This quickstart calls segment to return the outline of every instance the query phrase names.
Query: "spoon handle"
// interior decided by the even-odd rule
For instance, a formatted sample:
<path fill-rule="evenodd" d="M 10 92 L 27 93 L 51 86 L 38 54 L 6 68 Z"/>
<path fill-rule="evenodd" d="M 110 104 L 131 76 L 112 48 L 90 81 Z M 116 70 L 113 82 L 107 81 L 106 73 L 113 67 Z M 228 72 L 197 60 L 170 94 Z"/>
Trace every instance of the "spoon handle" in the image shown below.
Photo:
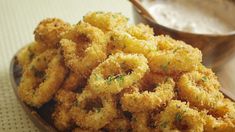
<path fill-rule="evenodd" d="M 154 18 L 148 11 L 141 3 L 139 0 L 129 0 L 134 6 L 137 10 L 139 13 L 140 14 L 143 16 L 148 17 L 150 19 L 151 19 L 156 22 L 156 20 Z"/>

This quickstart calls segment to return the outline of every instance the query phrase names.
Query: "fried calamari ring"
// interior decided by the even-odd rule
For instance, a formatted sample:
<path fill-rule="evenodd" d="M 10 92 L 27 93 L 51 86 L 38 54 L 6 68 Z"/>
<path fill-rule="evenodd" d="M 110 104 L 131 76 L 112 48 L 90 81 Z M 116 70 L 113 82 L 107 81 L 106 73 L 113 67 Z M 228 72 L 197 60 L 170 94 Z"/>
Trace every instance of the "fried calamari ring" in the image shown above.
<path fill-rule="evenodd" d="M 193 109 L 189 108 L 189 104 L 176 100 L 172 100 L 165 109 L 165 110 L 161 112 L 158 116 L 157 120 L 155 123 L 155 124 L 157 131 L 167 131 L 165 132 L 172 131 L 180 131 L 197 132 L 201 132 L 203 131 L 203 127 L 205 123 L 199 112 Z"/>
<path fill-rule="evenodd" d="M 108 51 L 109 54 L 112 54 L 117 52 L 132 53 L 142 54 L 146 57 L 149 56 L 150 53 L 158 51 L 157 50 L 157 46 L 156 46 L 154 38 L 153 39 L 149 41 L 143 40 L 138 39 L 123 31 L 114 31 L 109 33 Z"/>
<path fill-rule="evenodd" d="M 152 129 L 148 126 L 149 124 L 148 125 L 149 121 L 149 115 L 148 113 L 144 113 L 140 112 L 141 113 L 135 113 L 132 115 L 132 119 L 131 123 L 133 132 L 150 132 L 154 130 Z"/>
<path fill-rule="evenodd" d="M 17 55 L 17 59 L 20 65 L 21 65 L 23 69 L 27 69 L 26 68 L 35 57 L 36 56 L 41 53 L 45 51 L 47 48 L 39 43 L 37 42 L 31 42 L 29 45 L 22 49 L 20 51 Z"/>
<path fill-rule="evenodd" d="M 87 77 L 89 76 L 93 68 L 94 68 L 101 62 L 106 58 L 106 41 L 104 33 L 99 29 L 90 25 L 90 24 L 82 22 L 80 22 L 69 32 L 63 36 L 67 39 L 62 39 L 60 42 L 62 47 L 66 65 L 73 71 L 77 74 L 82 76 Z"/>
<path fill-rule="evenodd" d="M 56 50 L 47 50 L 33 59 L 33 60 L 23 74 L 18 88 L 18 93 L 21 99 L 26 103 L 31 106 L 35 107 L 39 107 L 50 100 L 59 88 L 64 79 L 65 75 L 67 71 L 62 62 L 62 57 L 58 54 Z"/>
<path fill-rule="evenodd" d="M 85 16 L 84 16 L 83 20 L 88 23 L 89 23 L 94 26 L 99 28 L 103 31 L 105 32 L 115 30 L 123 30 L 125 26 L 126 27 L 128 20 L 125 16 L 121 15 L 121 13 L 116 13 L 106 12 L 108 13 L 102 12 L 93 12 L 89 13 Z"/>
<path fill-rule="evenodd" d="M 66 23 L 60 19 L 56 18 L 50 18 L 43 20 L 39 23 L 34 32 L 36 41 L 41 43 L 45 45 L 49 48 L 54 48 L 58 47 L 59 42 L 61 38 L 62 34 L 63 33 L 71 28 L 69 24 L 67 23 Z"/>
<path fill-rule="evenodd" d="M 232 122 L 230 118 L 227 117 L 223 118 L 216 118 L 211 115 L 209 115 L 205 112 L 202 112 L 201 115 L 201 117 L 203 117 L 205 121 L 204 127 L 204 131 L 213 132 L 230 132 L 235 131 L 235 126 L 233 122 Z"/>
<path fill-rule="evenodd" d="M 76 128 L 72 130 L 74 131 L 71 132 L 103 132 L 101 131 L 96 131 L 87 129 L 83 129 L 79 127 Z"/>
<path fill-rule="evenodd" d="M 107 93 L 115 94 L 119 93 L 122 89 L 127 88 L 134 84 L 136 82 L 141 79 L 148 70 L 147 60 L 143 55 L 135 54 L 128 54 L 118 53 L 116 54 L 111 56 L 94 69 L 88 81 L 88 85 L 90 86 L 91 90 L 98 94 Z"/>
<path fill-rule="evenodd" d="M 147 112 L 155 109 L 165 104 L 169 101 L 174 97 L 174 88 L 175 84 L 173 80 L 174 79 L 169 78 L 163 83 L 156 87 L 153 92 L 144 91 L 143 93 L 137 92 L 130 93 L 124 94 L 121 98 L 122 109 L 127 111 L 134 112 Z"/>
<path fill-rule="evenodd" d="M 115 101 L 111 95 L 108 95 L 98 96 L 94 94 L 86 87 L 81 94 L 77 95 L 77 99 L 76 102 L 71 109 L 70 112 L 74 121 L 76 122 L 76 124 L 82 128 L 97 130 L 105 126 L 106 125 L 117 116 L 117 113 Z"/>
<path fill-rule="evenodd" d="M 214 74 L 210 69 L 204 68 L 204 72 L 194 71 L 185 74 L 181 76 L 178 82 L 178 91 L 180 98 L 181 98 L 190 102 L 190 105 L 193 105 L 201 109 L 206 109 L 210 111 L 214 115 L 221 116 L 225 114 L 223 113 L 226 113 L 225 107 L 226 107 L 223 101 L 224 96 L 223 95 L 219 90 L 220 85 L 218 81 L 216 76 Z"/>
<path fill-rule="evenodd" d="M 148 26 L 149 25 L 145 25 L 141 23 L 137 25 L 132 25 L 128 28 L 126 30 L 127 34 L 128 33 L 134 37 L 141 40 L 147 40 L 147 41 L 152 39 L 153 41 L 154 37 L 154 34 L 153 29 Z"/>
<path fill-rule="evenodd" d="M 86 79 L 82 77 L 83 76 L 77 74 L 72 71 L 70 71 L 67 78 L 66 78 L 61 87 L 61 89 L 67 90 L 69 91 L 73 91 L 78 89 L 76 88 L 80 88 L 84 86 L 86 82 Z"/>
<path fill-rule="evenodd" d="M 222 132 L 226 131 L 230 132 L 231 131 L 235 131 L 235 124 L 234 126 L 235 120 L 235 103 L 228 99 L 224 99 L 223 102 L 225 105 L 224 110 L 225 108 L 226 113 L 222 117 L 218 117 L 216 118 L 211 115 L 208 114 L 211 114 L 204 111 L 203 111 L 201 115 L 204 119 L 206 122 L 204 127 L 205 129 L 205 131 Z"/>
<path fill-rule="evenodd" d="M 111 121 L 110 123 L 105 126 L 105 130 L 115 132 L 123 132 L 127 131 L 126 132 L 131 129 L 130 122 L 129 120 L 124 117 L 121 117 L 117 118 Z"/>
<path fill-rule="evenodd" d="M 65 90 L 61 89 L 63 90 L 59 90 L 56 95 L 56 100 L 57 104 L 56 105 L 55 110 L 52 115 L 52 119 L 54 120 L 54 124 L 58 130 L 63 131 L 68 130 L 75 124 L 72 120 L 72 118 L 69 112 L 69 111 L 76 100 L 76 93 L 69 91 Z"/>
<path fill-rule="evenodd" d="M 149 64 L 151 71 L 161 73 L 165 73 L 169 74 L 182 72 L 195 70 L 196 66 L 200 64 L 202 60 L 202 56 L 201 51 L 196 48 L 191 47 L 193 46 L 188 45 L 181 41 L 178 41 L 173 39 L 168 36 L 157 36 L 157 44 L 158 50 L 157 52 L 153 52 L 147 57 L 149 61 Z"/>
<path fill-rule="evenodd" d="M 227 110 L 223 118 L 227 118 L 228 119 L 234 124 L 235 124 L 235 102 L 232 101 L 228 99 L 224 99 L 224 103 L 226 104 L 226 110 Z"/>

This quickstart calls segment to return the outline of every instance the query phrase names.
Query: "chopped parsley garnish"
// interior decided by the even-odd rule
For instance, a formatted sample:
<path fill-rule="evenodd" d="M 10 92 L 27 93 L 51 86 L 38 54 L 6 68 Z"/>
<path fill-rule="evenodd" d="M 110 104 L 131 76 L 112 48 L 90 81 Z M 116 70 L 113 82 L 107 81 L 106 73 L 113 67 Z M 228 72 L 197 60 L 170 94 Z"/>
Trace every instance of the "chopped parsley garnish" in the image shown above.
<path fill-rule="evenodd" d="M 136 122 L 138 120 L 134 117 L 132 117 L 132 121 Z"/>
<path fill-rule="evenodd" d="M 115 76 L 109 76 L 107 80 L 107 83 L 110 84 L 111 84 L 112 81 L 116 79 L 118 82 L 123 82 L 124 80 L 124 76 L 125 75 L 119 74 Z"/>
<path fill-rule="evenodd" d="M 166 128 L 166 127 L 168 123 L 166 120 L 165 122 L 161 123 L 160 126 L 162 128 Z"/>
<path fill-rule="evenodd" d="M 118 128 L 117 131 L 118 132 L 122 132 L 125 131 L 121 128 Z"/>
<path fill-rule="evenodd" d="M 95 80 L 99 80 L 100 79 L 100 75 L 99 77 L 96 73 L 95 76 Z"/>
<path fill-rule="evenodd" d="M 157 124 L 154 122 L 150 122 L 149 125 L 149 127 L 153 128 L 157 128 Z"/>
<path fill-rule="evenodd" d="M 117 81 L 122 82 L 124 81 L 124 75 L 119 75 L 116 77 Z"/>
<path fill-rule="evenodd" d="M 101 110 L 101 108 L 96 108 L 94 109 L 96 113 L 99 113 Z"/>
<path fill-rule="evenodd" d="M 177 112 L 175 116 L 175 120 L 176 122 L 180 122 L 182 120 L 183 116 L 183 114 L 186 112 Z"/>
<path fill-rule="evenodd" d="M 202 79 L 205 83 L 207 81 L 207 77 L 205 76 L 203 76 Z"/>
<path fill-rule="evenodd" d="M 117 18 L 117 16 L 116 15 L 112 15 L 113 18 Z"/>
<path fill-rule="evenodd" d="M 174 49 L 173 53 L 174 53 L 180 49 L 179 47 L 175 49 Z"/>
<path fill-rule="evenodd" d="M 76 105 L 78 107 L 80 104 L 77 100 L 75 103 L 75 107 Z"/>
<path fill-rule="evenodd" d="M 161 68 L 166 72 L 168 69 L 169 61 L 168 63 L 161 65 Z"/>

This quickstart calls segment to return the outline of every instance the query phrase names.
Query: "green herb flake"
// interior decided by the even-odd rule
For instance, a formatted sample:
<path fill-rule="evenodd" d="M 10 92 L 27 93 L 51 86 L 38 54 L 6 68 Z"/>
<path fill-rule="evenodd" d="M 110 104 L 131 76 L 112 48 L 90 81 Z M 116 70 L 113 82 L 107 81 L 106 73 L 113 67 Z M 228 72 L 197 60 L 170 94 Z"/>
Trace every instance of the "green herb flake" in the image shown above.
<path fill-rule="evenodd" d="M 107 83 L 110 84 L 111 84 L 112 81 L 116 79 L 118 82 L 123 82 L 124 80 L 124 75 L 120 74 L 119 75 L 113 76 L 109 76 L 107 80 Z"/>
<path fill-rule="evenodd" d="M 101 108 L 95 108 L 95 112 L 97 113 L 101 112 Z"/>
<path fill-rule="evenodd" d="M 177 51 L 181 48 L 177 47 L 179 48 L 174 49 L 173 53 L 177 53 L 175 52 Z"/>
<path fill-rule="evenodd" d="M 115 14 L 111 16 L 114 18 L 118 18 L 117 17 Z"/>
<path fill-rule="evenodd" d="M 178 122 L 182 120 L 184 112 L 183 113 L 177 112 L 175 116 L 175 121 Z"/>
<path fill-rule="evenodd" d="M 149 127 L 153 128 L 157 128 L 157 124 L 154 122 L 150 122 Z"/>
<path fill-rule="evenodd" d="M 80 104 L 77 100 L 75 103 L 75 107 L 76 105 L 78 107 Z"/>
<path fill-rule="evenodd" d="M 202 79 L 205 83 L 207 81 L 207 77 L 205 76 L 203 76 Z"/>
<path fill-rule="evenodd" d="M 124 81 L 124 75 L 120 75 L 122 74 L 119 75 L 116 77 L 117 81 L 122 82 Z"/>
<path fill-rule="evenodd" d="M 121 128 L 117 128 L 117 132 L 122 132 L 125 131 Z"/>
<path fill-rule="evenodd" d="M 96 81 L 100 79 L 100 75 L 99 77 L 96 73 L 95 75 L 95 79 Z"/>
<path fill-rule="evenodd" d="M 132 121 L 136 122 L 138 120 L 134 117 L 132 117 Z"/>
<path fill-rule="evenodd" d="M 166 120 L 165 122 L 161 123 L 160 126 L 162 128 L 166 128 L 166 127 L 168 123 Z"/>
<path fill-rule="evenodd" d="M 101 11 L 97 11 L 96 14 L 103 14 L 105 12 Z"/>
<path fill-rule="evenodd" d="M 111 84 L 111 81 L 113 81 L 115 76 L 109 76 L 107 79 L 107 83 L 110 84 Z"/>
<path fill-rule="evenodd" d="M 168 63 L 161 65 L 161 68 L 166 72 L 167 72 L 169 64 L 169 61 Z"/>

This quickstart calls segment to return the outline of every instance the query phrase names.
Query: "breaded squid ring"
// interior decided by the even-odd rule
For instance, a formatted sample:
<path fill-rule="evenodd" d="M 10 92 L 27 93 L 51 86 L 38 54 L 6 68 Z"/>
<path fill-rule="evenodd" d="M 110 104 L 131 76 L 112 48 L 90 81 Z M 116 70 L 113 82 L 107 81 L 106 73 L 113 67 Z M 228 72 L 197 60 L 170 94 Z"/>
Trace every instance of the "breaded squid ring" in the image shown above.
<path fill-rule="evenodd" d="M 24 48 L 20 50 L 20 51 L 17 55 L 17 59 L 19 64 L 22 66 L 23 70 L 26 69 L 26 68 L 30 63 L 33 59 L 34 58 L 38 55 L 48 49 L 43 45 L 37 42 L 32 42 Z"/>
<path fill-rule="evenodd" d="M 147 41 L 152 39 L 153 41 L 154 37 L 154 34 L 153 29 L 148 26 L 149 25 L 145 25 L 141 23 L 137 25 L 132 25 L 126 29 L 126 32 L 133 36 L 134 37 L 141 40 L 147 40 Z"/>
<path fill-rule="evenodd" d="M 225 105 L 224 111 L 226 111 L 226 113 L 221 117 L 216 117 L 216 118 L 211 115 L 211 114 L 206 111 L 201 112 L 201 116 L 204 118 L 205 122 L 206 122 L 204 126 L 204 130 L 207 131 L 212 132 L 210 131 L 217 132 L 230 132 L 235 131 L 235 124 L 234 126 L 235 120 L 235 103 L 228 99 L 224 99 L 223 101 Z"/>
<path fill-rule="evenodd" d="M 89 76 L 93 68 L 95 67 L 106 58 L 106 41 L 104 33 L 99 29 L 90 25 L 90 24 L 82 22 L 80 22 L 69 32 L 63 36 L 66 39 L 62 39 L 60 42 L 62 47 L 63 53 L 65 60 L 66 65 L 73 71 L 77 74 L 82 76 L 87 77 Z"/>
<path fill-rule="evenodd" d="M 34 32 L 36 41 L 41 43 L 45 45 L 46 47 L 51 48 L 57 48 L 59 46 L 59 42 L 61 38 L 63 33 L 71 28 L 70 24 L 66 23 L 60 19 L 56 18 L 49 18 L 44 20 L 43 20 L 39 23 Z"/>
<path fill-rule="evenodd" d="M 77 95 L 77 99 L 76 102 L 71 109 L 70 112 L 74 121 L 76 122 L 76 124 L 82 128 L 97 130 L 98 130 L 106 125 L 117 116 L 116 104 L 112 96 L 110 95 L 108 95 L 98 96 L 94 94 L 86 87 L 81 94 Z M 94 101 L 97 102 L 97 106 L 95 105 Z M 90 100 L 91 104 L 89 106 L 89 102 Z"/>
<path fill-rule="evenodd" d="M 167 132 L 170 131 L 178 131 L 197 132 L 201 132 L 203 131 L 203 127 L 205 123 L 199 112 L 193 109 L 189 108 L 189 104 L 176 100 L 172 100 L 165 109 L 165 110 L 161 112 L 158 116 L 156 123 L 155 121 L 156 130 L 159 131 Z"/>
<path fill-rule="evenodd" d="M 56 105 L 55 110 L 52 115 L 52 119 L 54 120 L 54 124 L 58 130 L 63 131 L 68 130 L 75 124 L 72 120 L 72 118 L 69 112 L 69 111 L 76 100 L 76 93 L 66 90 L 62 89 L 58 91 L 56 95 L 56 100 L 57 104 Z"/>
<path fill-rule="evenodd" d="M 180 97 L 181 98 L 190 102 L 190 106 L 191 105 L 195 106 L 201 109 L 206 109 L 213 113 L 211 113 L 211 114 L 219 116 L 223 116 L 226 112 L 225 107 L 225 103 L 223 103 L 224 95 L 219 91 L 220 85 L 216 77 L 212 71 L 210 69 L 204 68 L 204 72 L 194 71 L 184 74 L 181 76 L 177 84 L 178 88 L 178 93 Z"/>
<path fill-rule="evenodd" d="M 64 81 L 61 87 L 61 89 L 67 90 L 69 91 L 73 91 L 78 89 L 79 88 L 83 87 L 85 85 L 86 81 L 86 79 L 82 77 L 83 76 L 77 74 L 70 70 L 70 71 L 67 77 Z"/>
<path fill-rule="evenodd" d="M 149 124 L 149 114 L 147 113 L 141 112 L 139 113 L 134 113 L 132 116 L 131 124 L 132 128 L 132 131 L 135 132 L 150 132 L 154 130 L 152 129 L 148 126 Z"/>
<path fill-rule="evenodd" d="M 204 127 L 204 131 L 211 132 L 231 132 L 235 131 L 234 119 L 234 117 L 232 121 L 231 118 L 232 117 L 226 116 L 222 118 L 216 118 L 211 115 L 208 115 L 207 112 L 203 112 L 205 111 L 201 112 L 201 117 L 204 118 L 205 122 Z"/>
<path fill-rule="evenodd" d="M 143 77 L 145 73 L 149 70 L 147 63 L 147 59 L 142 55 L 136 54 L 128 54 L 118 53 L 116 54 L 111 56 L 94 69 L 88 81 L 88 85 L 90 86 L 91 90 L 98 94 L 107 93 L 115 94 L 119 93 L 122 89 L 130 87 L 132 85 Z"/>
<path fill-rule="evenodd" d="M 88 23 L 94 26 L 99 28 L 103 31 L 106 32 L 114 30 L 124 30 L 124 27 L 126 27 L 128 20 L 125 16 L 121 15 L 121 13 L 116 13 L 106 12 L 108 13 L 102 12 L 91 12 L 84 16 L 83 20 Z"/>
<path fill-rule="evenodd" d="M 130 121 L 124 117 L 119 117 L 121 118 L 117 118 L 111 121 L 110 123 L 105 126 L 105 130 L 115 132 L 121 132 L 119 131 L 124 132 L 126 132 L 131 129 Z"/>
<path fill-rule="evenodd" d="M 74 132 L 102 132 L 100 131 L 95 131 L 87 129 L 83 129 L 78 127 L 76 128 L 75 128 L 71 131 Z"/>
<path fill-rule="evenodd" d="M 201 53 L 198 49 L 186 44 L 182 41 L 178 41 L 173 39 L 168 36 L 157 36 L 156 38 L 157 42 L 156 43 L 158 48 L 157 52 L 153 52 L 147 57 L 149 61 L 149 64 L 151 71 L 161 73 L 173 74 L 174 73 L 185 72 L 195 70 L 197 66 L 201 63 L 202 59 L 202 55 Z"/>
<path fill-rule="evenodd" d="M 33 60 L 23 74 L 18 88 L 18 93 L 21 99 L 26 103 L 31 106 L 35 107 L 39 107 L 50 100 L 59 88 L 64 79 L 66 72 L 67 72 L 65 67 L 63 63 L 62 62 L 62 57 L 58 54 L 56 50 L 47 50 L 35 58 Z"/>
<path fill-rule="evenodd" d="M 168 78 L 165 82 L 156 87 L 153 92 L 144 91 L 143 93 L 137 92 L 130 93 L 124 94 L 121 98 L 122 109 L 126 111 L 135 112 L 147 112 L 156 109 L 165 104 L 169 101 L 174 97 L 174 90 L 175 84 L 173 80 L 174 79 Z"/>
<path fill-rule="evenodd" d="M 150 40 L 148 41 L 135 38 L 137 37 L 132 36 L 126 32 L 122 31 L 113 31 L 108 34 L 109 38 L 108 47 L 108 52 L 109 54 L 113 54 L 117 52 L 131 53 L 142 54 L 146 57 L 149 56 L 150 53 L 158 51 L 157 50 L 157 46 L 156 46 L 154 38 L 149 38 Z"/>

